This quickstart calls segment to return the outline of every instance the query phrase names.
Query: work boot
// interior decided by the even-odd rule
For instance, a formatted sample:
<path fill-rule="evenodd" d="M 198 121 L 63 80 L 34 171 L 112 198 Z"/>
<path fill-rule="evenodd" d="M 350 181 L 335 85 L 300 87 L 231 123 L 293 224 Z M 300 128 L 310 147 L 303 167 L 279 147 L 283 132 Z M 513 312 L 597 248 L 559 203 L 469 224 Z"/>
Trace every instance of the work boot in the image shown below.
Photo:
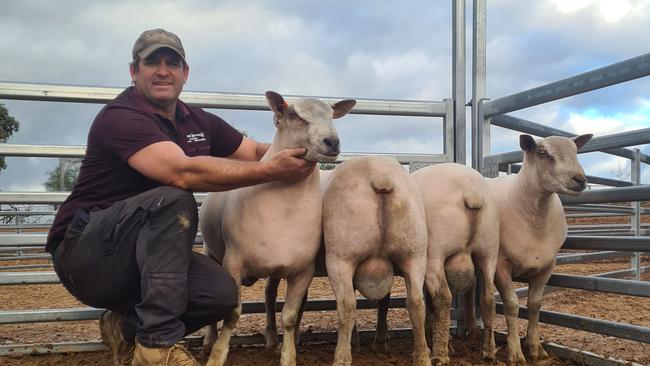
<path fill-rule="evenodd" d="M 177 344 L 167 348 L 147 348 L 136 342 L 135 350 L 132 365 L 135 366 L 200 366 L 199 362 L 181 345 Z"/>
<path fill-rule="evenodd" d="M 100 332 L 103 343 L 107 345 L 112 353 L 113 363 L 115 366 L 124 365 L 130 365 L 132 361 L 134 352 L 134 345 L 126 341 L 125 340 L 122 331 L 122 316 L 117 313 L 110 311 L 106 311 L 100 318 L 99 324 L 100 328 Z"/>

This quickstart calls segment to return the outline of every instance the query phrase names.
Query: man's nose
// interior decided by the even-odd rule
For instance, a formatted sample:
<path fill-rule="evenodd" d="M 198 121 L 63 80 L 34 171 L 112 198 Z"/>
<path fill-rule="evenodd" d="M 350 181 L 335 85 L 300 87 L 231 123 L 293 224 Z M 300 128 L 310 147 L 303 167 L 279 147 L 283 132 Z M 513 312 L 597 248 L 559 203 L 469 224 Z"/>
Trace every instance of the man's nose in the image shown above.
<path fill-rule="evenodd" d="M 162 61 L 161 61 L 158 66 L 157 74 L 168 74 L 170 71 L 170 69 L 166 62 Z"/>

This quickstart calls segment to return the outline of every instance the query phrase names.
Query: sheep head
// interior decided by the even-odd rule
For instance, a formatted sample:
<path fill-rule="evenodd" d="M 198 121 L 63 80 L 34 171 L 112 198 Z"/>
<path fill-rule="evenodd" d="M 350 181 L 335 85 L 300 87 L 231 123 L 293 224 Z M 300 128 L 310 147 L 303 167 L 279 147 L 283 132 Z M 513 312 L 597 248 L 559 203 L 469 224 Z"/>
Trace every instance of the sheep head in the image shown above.
<path fill-rule="evenodd" d="M 333 119 L 341 118 L 349 112 L 356 104 L 356 100 L 343 100 L 331 105 L 315 98 L 303 98 L 290 105 L 284 99 L 280 94 L 268 90 L 265 95 L 268 103 L 274 114 L 274 123 L 278 131 L 277 136 L 281 148 L 304 147 L 307 151 L 303 158 L 308 161 L 329 162 L 334 162 L 340 153 L 340 144 L 338 135 L 333 123 Z"/>
<path fill-rule="evenodd" d="M 587 182 L 584 171 L 577 158 L 577 150 L 586 144 L 593 137 L 592 133 L 571 138 L 552 136 L 536 141 L 529 135 L 520 135 L 520 146 L 524 153 L 524 169 L 532 171 L 540 187 L 549 192 L 562 193 L 572 195 L 579 195 L 586 187 Z"/>

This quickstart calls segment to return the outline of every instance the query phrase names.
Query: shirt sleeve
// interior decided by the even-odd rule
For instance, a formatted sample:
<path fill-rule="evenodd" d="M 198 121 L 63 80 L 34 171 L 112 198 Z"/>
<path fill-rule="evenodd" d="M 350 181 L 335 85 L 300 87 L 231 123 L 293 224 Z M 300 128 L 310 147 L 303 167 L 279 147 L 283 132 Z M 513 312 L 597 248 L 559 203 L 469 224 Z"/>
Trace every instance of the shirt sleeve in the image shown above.
<path fill-rule="evenodd" d="M 114 154 L 124 163 L 135 153 L 141 149 L 153 143 L 164 141 L 171 141 L 170 137 L 165 134 L 160 128 L 155 116 L 138 111 L 120 108 L 108 108 L 101 113 L 94 122 L 91 133 L 97 140 L 98 145 Z"/>
<path fill-rule="evenodd" d="M 234 153 L 240 146 L 243 140 L 243 135 L 236 129 L 221 118 L 213 114 L 206 112 L 211 122 L 211 140 L 212 142 L 210 150 L 210 155 L 220 157 L 226 157 Z"/>

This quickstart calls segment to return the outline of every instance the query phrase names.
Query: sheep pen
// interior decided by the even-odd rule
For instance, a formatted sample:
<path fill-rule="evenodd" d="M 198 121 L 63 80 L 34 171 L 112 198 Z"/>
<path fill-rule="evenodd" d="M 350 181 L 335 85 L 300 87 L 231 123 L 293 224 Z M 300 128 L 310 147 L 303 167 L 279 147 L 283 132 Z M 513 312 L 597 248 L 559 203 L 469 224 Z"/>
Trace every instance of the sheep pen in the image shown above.
<path fill-rule="evenodd" d="M 650 326 L 650 299 L 568 289 L 564 289 L 544 295 L 542 309 L 645 326 Z M 542 323 L 539 328 L 543 341 L 559 344 L 565 347 L 594 353 L 602 356 L 650 365 L 650 345 Z M 73 342 L 99 341 L 98 321 L 65 322 L 0 325 L 0 344 L 7 345 L 28 343 Z M 5 286 L 0 293 L 0 310 L 37 309 L 81 306 L 60 284 L 48 285 L 27 285 Z M 265 350 L 261 334 L 264 330 L 264 313 L 243 315 L 236 335 L 258 334 L 261 340 L 258 345 L 232 347 L 227 365 L 278 365 L 279 355 L 274 352 Z M 15 356 L 0 356 L 0 365 L 107 365 L 111 357 L 108 351 L 92 352 Z M 362 342 L 361 347 L 353 349 L 356 365 L 411 365 L 411 338 L 407 336 L 402 338 L 393 338 L 390 342 L 391 354 L 376 354 L 370 349 L 371 340 Z M 555 272 L 570 274 L 587 275 L 629 268 L 629 258 L 623 257 L 586 263 L 570 264 L 558 264 Z M 298 347 L 297 365 L 330 365 L 333 359 L 335 345 L 333 341 L 302 344 Z M 305 334 L 336 331 L 337 318 L 334 311 L 307 311 L 301 325 L 301 332 Z M 481 364 L 477 344 L 468 344 L 452 337 L 452 365 Z M 333 294 L 327 278 L 319 277 L 314 279 L 310 288 L 310 299 L 333 298 Z M 405 309 L 390 309 L 389 314 L 389 329 L 405 328 L 409 326 L 409 319 Z M 375 310 L 359 310 L 358 315 L 359 329 L 364 330 L 375 330 Z M 242 298 L 246 301 L 263 301 L 264 291 L 264 280 L 249 288 L 244 288 Z M 41 260 L 2 261 L 2 267 L 45 263 Z M 405 296 L 405 288 L 400 277 L 396 279 L 392 292 L 396 296 Z M 505 357 L 503 339 L 498 339 L 497 364 L 504 364 Z M 497 315 L 495 330 L 502 333 L 506 331 L 504 316 Z M 543 365 L 569 365 L 574 363 L 559 360 L 555 357 Z M 584 218 L 568 220 L 591 224 L 604 219 Z M 650 265 L 650 255 L 646 255 L 641 259 L 644 266 Z M 520 319 L 520 336 L 524 335 L 525 321 Z M 280 299 L 284 296 L 285 286 L 283 281 L 280 288 Z M 645 273 L 641 278 L 646 281 L 650 280 L 650 273 Z M 199 341 L 192 350 L 198 353 L 201 347 Z M 645 216 L 642 222 L 650 222 L 650 217 Z M 519 304 L 524 305 L 526 298 L 521 298 Z"/>

